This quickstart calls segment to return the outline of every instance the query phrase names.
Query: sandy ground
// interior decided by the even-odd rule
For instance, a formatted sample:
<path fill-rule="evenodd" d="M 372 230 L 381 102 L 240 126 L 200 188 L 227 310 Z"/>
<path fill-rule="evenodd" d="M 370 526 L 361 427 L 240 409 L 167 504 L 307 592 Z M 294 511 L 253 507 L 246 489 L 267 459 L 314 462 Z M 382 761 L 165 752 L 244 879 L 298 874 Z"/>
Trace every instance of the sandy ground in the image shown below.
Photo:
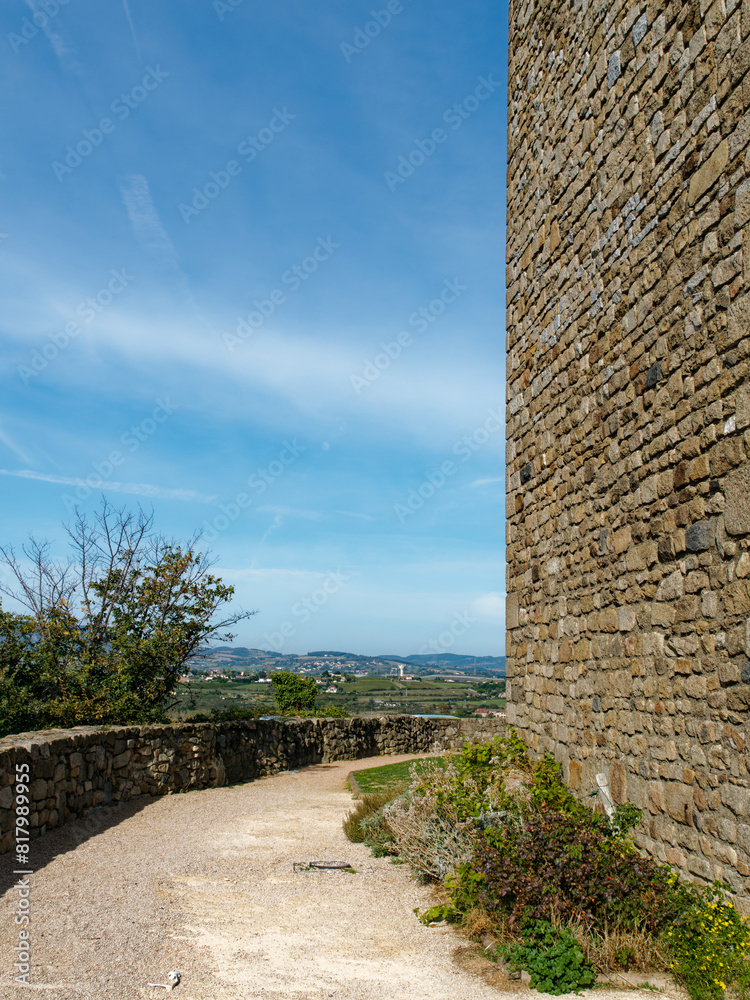
<path fill-rule="evenodd" d="M 350 769 L 383 764 L 383 758 L 315 766 L 238 786 L 173 796 L 96 812 L 90 817 L 31 843 L 31 988 L 14 985 L 14 945 L 18 944 L 16 865 L 11 855 L 0 858 L 0 997 L 17 999 L 35 994 L 48 1000 L 126 1000 L 164 996 L 166 991 L 147 987 L 147 982 L 162 982 L 173 967 L 183 975 L 174 1000 L 494 1000 L 545 996 L 503 979 L 453 928 L 422 926 L 411 911 L 432 905 L 431 890 L 414 884 L 406 867 L 371 857 L 366 847 L 348 842 L 340 823 L 352 800 L 344 782 Z M 357 873 L 315 871 L 294 873 L 294 862 L 346 861 Z M 664 996 L 654 992 L 599 989 L 585 996 L 602 1000 Z"/>

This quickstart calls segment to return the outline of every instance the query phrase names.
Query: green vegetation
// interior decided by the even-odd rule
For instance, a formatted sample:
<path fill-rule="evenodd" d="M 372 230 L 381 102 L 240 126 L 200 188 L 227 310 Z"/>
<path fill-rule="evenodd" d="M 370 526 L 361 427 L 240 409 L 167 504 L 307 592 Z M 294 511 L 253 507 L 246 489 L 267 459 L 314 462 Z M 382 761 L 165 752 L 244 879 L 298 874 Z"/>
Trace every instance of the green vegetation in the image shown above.
<path fill-rule="evenodd" d="M 303 678 L 296 674 L 289 671 L 280 671 L 270 675 L 275 699 L 280 713 L 287 715 L 295 715 L 314 712 L 318 688 L 313 678 Z"/>
<path fill-rule="evenodd" d="M 372 832 L 367 823 L 373 816 L 378 816 L 382 807 L 391 800 L 391 795 L 379 793 L 365 794 L 357 801 L 355 808 L 348 813 L 343 822 L 344 831 L 349 840 L 356 843 L 372 840 Z"/>
<path fill-rule="evenodd" d="M 569 930 L 558 928 L 547 921 L 537 920 L 525 926 L 520 943 L 504 946 L 503 953 L 510 967 L 519 971 L 524 970 L 530 973 L 530 986 L 538 991 L 558 995 L 576 991 L 594 984 L 597 976 L 591 964 L 585 957 L 575 937 Z"/>
<path fill-rule="evenodd" d="M 248 615 L 243 612 L 215 621 L 218 610 L 231 600 L 233 590 L 211 574 L 205 556 L 190 542 L 183 546 L 152 534 L 152 517 L 112 509 L 105 501 L 92 523 L 81 515 L 67 531 L 77 558 L 64 566 L 51 560 L 48 545 L 31 538 L 20 559 L 10 548 L 0 548 L 0 559 L 15 580 L 15 588 L 4 587 L 0 590 L 26 606 L 27 615 L 0 610 L 0 735 L 25 731 L 85 724 L 143 723 L 166 720 L 177 684 L 190 658 L 214 636 L 233 637 L 224 630 Z"/>
<path fill-rule="evenodd" d="M 750 982 L 750 929 L 718 885 L 699 888 L 681 881 L 676 870 L 637 853 L 631 832 L 640 821 L 640 811 L 630 804 L 618 807 L 612 820 L 576 799 L 562 781 L 560 767 L 550 756 L 533 762 L 524 744 L 511 729 L 509 736 L 478 746 L 468 744 L 441 767 L 425 760 L 411 770 L 409 788 L 382 793 L 390 799 L 350 826 L 377 854 L 387 853 L 411 866 L 417 878 L 439 884 L 444 895 L 440 916 L 460 921 L 467 935 L 494 935 L 497 956 L 529 972 L 536 987 L 556 994 L 591 984 L 596 971 L 671 969 L 695 1000 L 719 1000 L 731 986 L 746 1000 Z M 430 910 L 421 919 L 436 919 Z"/>
<path fill-rule="evenodd" d="M 694 1000 L 720 1000 L 729 984 L 733 984 L 742 998 L 746 998 L 750 992 L 750 935 L 747 924 L 727 900 L 717 884 L 701 888 L 679 884 L 673 875 L 670 882 L 670 892 L 677 894 L 679 916 L 673 927 L 667 931 L 668 949 L 672 959 L 670 967 L 685 984 Z"/>
<path fill-rule="evenodd" d="M 485 682 L 468 679 L 445 680 L 424 678 L 419 681 L 401 681 L 394 677 L 378 676 L 354 678 L 348 674 L 348 679 L 331 681 L 337 688 L 336 693 L 326 693 L 325 687 L 319 685 L 316 713 L 325 716 L 332 708 L 346 715 L 432 714 L 468 717 L 479 707 L 494 709 L 505 707 L 504 680 Z M 175 708 L 171 712 L 173 719 L 190 718 L 196 713 L 207 715 L 233 707 L 258 710 L 258 714 L 274 714 L 277 710 L 271 685 L 260 682 L 255 672 L 243 677 L 235 673 L 227 676 L 207 678 L 202 674 L 190 676 L 189 684 L 181 683 L 178 688 Z M 269 675 L 285 666 L 281 660 L 268 669 Z"/>

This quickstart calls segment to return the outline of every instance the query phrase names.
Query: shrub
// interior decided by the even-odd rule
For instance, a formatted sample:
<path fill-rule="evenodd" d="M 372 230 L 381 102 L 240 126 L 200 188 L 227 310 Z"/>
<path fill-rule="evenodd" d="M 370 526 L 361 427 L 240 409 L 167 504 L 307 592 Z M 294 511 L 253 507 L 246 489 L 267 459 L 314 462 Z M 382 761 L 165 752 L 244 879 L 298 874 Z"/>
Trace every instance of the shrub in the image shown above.
<path fill-rule="evenodd" d="M 32 729 L 111 724 L 142 724 L 167 721 L 167 710 L 176 706 L 176 688 L 191 659 L 213 638 L 231 639 L 234 635 L 224 630 L 251 614 L 239 611 L 217 622 L 216 616 L 231 599 L 234 590 L 209 572 L 211 562 L 196 548 L 197 536 L 182 545 L 152 533 L 153 517 L 114 509 L 104 500 L 92 519 L 78 513 L 72 527 L 66 528 L 77 559 L 62 565 L 50 558 L 49 545 L 31 538 L 20 557 L 9 547 L 0 546 L 0 566 L 7 570 L 7 582 L 0 580 L 0 591 L 26 607 L 27 615 L 0 610 L 0 736 Z"/>
<path fill-rule="evenodd" d="M 562 780 L 560 767 L 550 756 L 531 764 L 525 747 L 511 729 L 509 736 L 484 745 L 467 745 L 441 769 L 412 770 L 410 788 L 389 804 L 373 809 L 359 821 L 360 837 L 381 853 L 395 853 L 420 875 L 445 883 L 447 902 L 420 916 L 426 921 L 457 916 L 468 934 L 484 934 L 492 928 L 510 962 L 532 974 L 532 987 L 558 994 L 594 983 L 594 969 L 667 967 L 668 956 L 674 973 L 686 986 L 693 1000 L 719 1000 L 731 984 L 739 1000 L 750 1000 L 750 927 L 724 898 L 720 885 L 701 889 L 680 881 L 674 869 L 638 854 L 630 833 L 640 820 L 641 811 L 629 803 L 618 807 L 612 820 L 575 799 Z"/>
<path fill-rule="evenodd" d="M 511 967 L 529 972 L 531 987 L 550 994 L 559 995 L 579 990 L 594 983 L 596 976 L 574 936 L 569 930 L 557 928 L 547 921 L 537 920 L 527 924 L 523 930 L 523 941 L 519 944 L 506 946 L 503 950 L 506 959 Z"/>
<path fill-rule="evenodd" d="M 478 834 L 471 869 L 482 877 L 476 888 L 476 898 L 490 913 L 501 911 L 509 915 L 513 924 L 528 918 L 544 919 L 552 915 L 562 921 L 579 918 L 590 927 L 603 929 L 609 924 L 631 927 L 643 925 L 658 931 L 669 916 L 664 912 L 663 901 L 669 870 L 637 854 L 627 838 L 614 833 L 604 817 L 576 804 L 573 812 L 525 810 L 508 818 L 499 829 L 489 829 Z"/>
<path fill-rule="evenodd" d="M 394 837 L 399 854 L 421 877 L 443 882 L 473 856 L 477 827 L 489 816 L 501 811 L 509 800 L 503 785 L 502 774 L 482 763 L 478 766 L 458 757 L 446 765 L 423 765 L 419 771 L 412 769 L 412 783 L 406 793 L 392 802 L 383 812 Z"/>
<path fill-rule="evenodd" d="M 664 932 L 663 941 L 672 960 L 670 967 L 687 988 L 693 1000 L 720 1000 L 728 986 L 735 984 L 744 992 L 750 978 L 748 967 L 750 956 L 750 928 L 731 903 L 726 900 L 721 886 L 717 883 L 701 888 L 679 882 L 675 873 L 670 878 L 670 895 L 673 907 L 679 909 L 679 915 L 672 925 Z"/>
<path fill-rule="evenodd" d="M 392 796 L 388 794 L 373 793 L 364 795 L 357 802 L 356 806 L 346 816 L 343 821 L 343 829 L 348 839 L 353 842 L 360 843 L 366 840 L 368 829 L 367 825 L 363 825 L 363 821 L 370 819 L 381 811 L 383 806 L 391 801 Z"/>
<path fill-rule="evenodd" d="M 313 678 L 304 678 L 291 671 L 279 671 L 271 674 L 271 679 L 274 695 L 279 711 L 285 715 L 294 715 L 301 712 L 314 713 L 317 696 L 317 686 Z"/>

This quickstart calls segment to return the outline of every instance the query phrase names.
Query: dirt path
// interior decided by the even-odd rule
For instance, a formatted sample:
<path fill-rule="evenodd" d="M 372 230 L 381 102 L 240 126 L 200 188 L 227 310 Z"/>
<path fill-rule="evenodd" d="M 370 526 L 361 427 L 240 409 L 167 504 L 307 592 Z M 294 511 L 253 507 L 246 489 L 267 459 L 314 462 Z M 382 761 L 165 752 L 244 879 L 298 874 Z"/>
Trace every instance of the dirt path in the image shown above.
<path fill-rule="evenodd" d="M 164 981 L 168 969 L 177 968 L 184 976 L 174 1000 L 487 1000 L 542 997 L 524 987 L 495 980 L 496 986 L 474 973 L 465 941 L 451 928 L 425 928 L 413 917 L 412 908 L 430 906 L 431 891 L 413 884 L 405 867 L 371 857 L 365 846 L 348 843 L 340 826 L 352 800 L 344 784 L 352 762 L 320 765 L 239 786 L 180 795 L 121 808 L 98 828 L 75 823 L 32 844 L 31 910 L 32 914 L 31 989 L 13 985 L 13 945 L 19 941 L 13 918 L 20 897 L 12 884 L 0 900 L 0 998 L 28 998 L 31 992 L 50 1000 L 135 1000 L 166 995 L 144 984 Z M 314 860 L 347 861 L 357 872 L 294 872 L 292 864 Z M 656 998 L 655 993 L 596 990 L 596 1000 Z M 15 879 L 11 857 L 0 858 L 4 886 Z M 380 759 L 356 762 L 357 768 L 384 762 Z M 96 833 L 84 840 L 82 829 Z"/>

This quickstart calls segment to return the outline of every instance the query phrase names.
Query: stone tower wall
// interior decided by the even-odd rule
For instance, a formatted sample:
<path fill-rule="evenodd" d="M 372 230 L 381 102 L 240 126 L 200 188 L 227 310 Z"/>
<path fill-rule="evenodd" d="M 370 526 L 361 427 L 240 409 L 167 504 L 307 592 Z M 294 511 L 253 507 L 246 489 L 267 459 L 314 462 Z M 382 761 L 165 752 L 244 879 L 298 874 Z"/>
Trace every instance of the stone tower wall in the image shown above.
<path fill-rule="evenodd" d="M 568 0 L 510 0 L 507 268 L 508 401 L 507 516 L 508 718 L 537 750 L 555 753 L 572 785 L 587 795 L 599 770 L 607 773 L 616 799 L 632 801 L 646 810 L 640 845 L 699 879 L 723 878 L 747 907 L 750 870 L 750 428 L 750 2 L 698 0 L 683 3 Z"/>

